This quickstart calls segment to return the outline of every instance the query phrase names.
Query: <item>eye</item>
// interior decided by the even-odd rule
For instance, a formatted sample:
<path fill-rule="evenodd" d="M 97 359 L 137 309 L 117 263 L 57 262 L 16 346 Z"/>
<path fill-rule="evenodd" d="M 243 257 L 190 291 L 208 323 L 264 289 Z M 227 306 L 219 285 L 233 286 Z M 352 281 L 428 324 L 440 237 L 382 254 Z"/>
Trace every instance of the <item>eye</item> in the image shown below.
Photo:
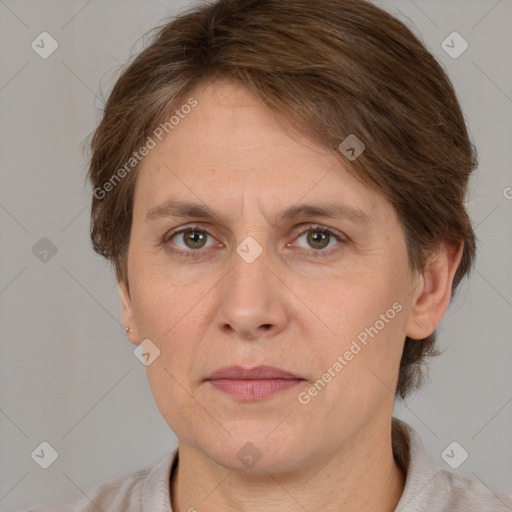
<path fill-rule="evenodd" d="M 305 230 L 301 232 L 297 239 L 298 240 L 305 236 L 306 243 L 317 252 L 321 252 L 330 253 L 330 250 L 325 250 L 323 249 L 330 248 L 338 242 L 342 242 L 345 241 L 343 237 L 339 236 L 329 229 L 322 226 L 314 226 L 310 226 Z M 329 247 L 329 242 L 333 242 L 333 244 Z M 315 256 L 319 256 L 321 254 L 312 254 Z"/>
<path fill-rule="evenodd" d="M 176 250 L 170 247 L 171 252 L 176 252 L 181 254 L 197 252 L 197 250 L 207 247 L 206 242 L 207 238 L 210 237 L 209 233 L 203 228 L 196 226 L 189 226 L 178 231 L 172 232 L 165 237 L 164 242 L 167 245 L 171 245 L 170 241 L 175 238 L 177 238 L 173 245 L 176 245 L 180 250 Z M 178 245 L 181 241 L 183 245 Z M 215 245 L 215 241 L 214 243 L 210 245 Z"/>
<path fill-rule="evenodd" d="M 210 245 L 207 245 L 207 239 L 211 236 L 208 231 L 199 226 L 188 226 L 177 231 L 171 232 L 166 235 L 163 242 L 171 252 L 187 256 L 195 256 L 201 254 L 200 250 L 216 245 L 222 247 L 222 244 L 214 240 Z M 335 233 L 331 230 L 323 226 L 316 225 L 310 226 L 299 234 L 296 240 L 300 240 L 303 236 L 310 249 L 314 249 L 310 252 L 313 257 L 318 257 L 333 252 L 329 249 L 338 242 L 346 242 L 345 238 Z M 174 245 L 177 249 L 173 248 Z"/>

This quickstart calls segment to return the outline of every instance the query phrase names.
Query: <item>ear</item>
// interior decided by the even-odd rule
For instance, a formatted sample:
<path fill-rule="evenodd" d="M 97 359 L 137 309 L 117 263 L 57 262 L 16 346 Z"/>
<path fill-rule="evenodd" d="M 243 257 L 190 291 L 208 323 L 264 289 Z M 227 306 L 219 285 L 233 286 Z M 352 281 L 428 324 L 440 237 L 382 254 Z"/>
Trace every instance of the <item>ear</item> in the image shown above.
<path fill-rule="evenodd" d="M 422 276 L 422 282 L 415 291 L 406 332 L 407 336 L 413 339 L 423 339 L 431 335 L 441 322 L 450 304 L 453 279 L 462 257 L 464 242 L 458 243 L 446 243 L 428 259 L 425 271 Z"/>
<path fill-rule="evenodd" d="M 130 328 L 132 332 L 125 331 L 129 341 L 135 345 L 139 345 L 140 341 L 139 342 L 138 330 L 133 310 L 129 287 L 124 281 L 118 280 L 117 282 L 119 290 L 122 308 L 122 317 L 124 326 Z"/>

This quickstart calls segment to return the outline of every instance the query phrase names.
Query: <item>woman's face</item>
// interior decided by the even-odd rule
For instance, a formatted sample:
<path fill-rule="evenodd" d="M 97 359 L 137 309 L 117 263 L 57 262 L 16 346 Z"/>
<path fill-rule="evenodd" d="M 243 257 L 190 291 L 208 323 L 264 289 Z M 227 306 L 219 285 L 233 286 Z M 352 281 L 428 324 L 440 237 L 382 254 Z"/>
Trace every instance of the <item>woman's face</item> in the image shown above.
<path fill-rule="evenodd" d="M 361 432 L 389 422 L 402 347 L 412 321 L 418 278 L 409 269 L 404 235 L 390 202 L 352 177 L 332 152 L 305 139 L 290 136 L 245 88 L 227 83 L 218 83 L 191 94 L 198 102 L 163 140 L 145 156 L 136 186 L 128 262 L 129 292 L 121 285 L 124 322 L 134 330 L 134 343 L 149 339 L 153 345 L 144 345 L 154 358 L 154 345 L 161 353 L 146 368 L 151 389 L 161 413 L 182 444 L 187 445 L 225 467 L 272 471 L 275 467 L 295 469 L 306 463 L 323 459 L 351 444 Z M 274 367 L 293 374 L 296 379 L 209 379 L 218 369 L 233 366 L 249 369 L 262 365 Z"/>

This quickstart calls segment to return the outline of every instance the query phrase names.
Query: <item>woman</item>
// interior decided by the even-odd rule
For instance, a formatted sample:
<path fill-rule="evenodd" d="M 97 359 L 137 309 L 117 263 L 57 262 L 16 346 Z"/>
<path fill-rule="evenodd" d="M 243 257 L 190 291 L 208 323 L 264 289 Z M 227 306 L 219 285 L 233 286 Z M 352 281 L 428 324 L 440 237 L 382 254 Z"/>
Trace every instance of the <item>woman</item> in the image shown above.
<path fill-rule="evenodd" d="M 392 416 L 395 397 L 404 398 L 421 384 L 421 363 L 435 352 L 435 332 L 460 281 L 470 270 L 475 252 L 475 238 L 464 202 L 468 179 L 477 162 L 453 87 L 441 67 L 409 29 L 384 11 L 362 0 L 220 0 L 195 8 L 158 29 L 152 42 L 121 75 L 109 97 L 102 120 L 94 134 L 89 178 L 93 188 L 91 230 L 94 249 L 112 262 L 118 281 L 127 336 L 145 366 L 156 404 L 180 443 L 158 466 L 106 482 L 35 510 L 234 511 L 477 511 L 512 510 L 512 498 L 492 492 L 478 481 L 441 469 L 430 459 L 414 429 Z"/>

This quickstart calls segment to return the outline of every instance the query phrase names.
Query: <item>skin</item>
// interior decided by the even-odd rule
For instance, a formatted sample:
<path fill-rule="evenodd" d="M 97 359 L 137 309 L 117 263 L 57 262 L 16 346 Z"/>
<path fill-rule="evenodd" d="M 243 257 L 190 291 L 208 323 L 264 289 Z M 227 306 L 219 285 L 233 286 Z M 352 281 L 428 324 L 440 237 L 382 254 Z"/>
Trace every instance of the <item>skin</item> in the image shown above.
<path fill-rule="evenodd" d="M 420 340 L 434 331 L 449 305 L 452 279 L 461 257 L 462 246 L 443 246 L 432 258 L 422 276 L 410 269 L 403 232 L 390 202 L 348 174 L 342 158 L 303 135 L 292 135 L 241 85 L 217 81 L 196 90 L 191 94 L 199 103 L 145 158 L 137 180 L 128 261 L 128 285 L 119 281 L 124 324 L 133 329 L 128 338 L 135 345 L 148 338 L 160 349 L 160 355 L 146 370 L 153 396 L 163 416 L 179 440 L 179 464 L 170 489 L 173 511 L 369 511 L 394 511 L 404 489 L 404 476 L 394 461 L 391 446 L 391 422 L 400 357 L 406 335 Z M 205 378 L 221 367 L 235 364 L 248 368 L 265 364 L 285 369 L 305 379 L 295 387 L 258 401 L 240 401 L 214 388 Z M 307 404 L 299 403 L 298 394 L 311 388 L 366 327 L 372 326 L 397 302 L 403 307 Z M 279 222 L 278 215 L 288 206 L 337 202 L 363 211 L 370 221 L 310 215 Z M 148 211 L 172 199 L 197 202 L 218 211 L 226 220 L 172 217 L 145 220 Z M 260 245 L 262 253 L 249 264 L 235 249 L 249 236 Z M 249 468 L 236 455 L 250 441 L 262 458 Z M 208 230 L 207 238 L 194 238 L 194 230 L 170 237 L 169 232 L 194 225 Z M 314 225 L 329 229 L 335 234 L 323 241 Z"/>

